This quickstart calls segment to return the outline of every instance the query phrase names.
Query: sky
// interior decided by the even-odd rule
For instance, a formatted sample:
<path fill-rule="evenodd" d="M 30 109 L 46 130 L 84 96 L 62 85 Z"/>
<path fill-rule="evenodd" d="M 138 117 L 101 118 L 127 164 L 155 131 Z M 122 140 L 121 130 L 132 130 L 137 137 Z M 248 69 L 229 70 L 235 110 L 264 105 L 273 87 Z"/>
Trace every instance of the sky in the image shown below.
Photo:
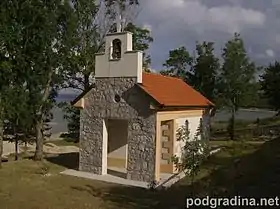
<path fill-rule="evenodd" d="M 163 69 L 162 65 L 168 57 L 169 51 L 184 45 L 190 52 L 193 52 L 196 41 L 211 41 L 215 42 L 215 53 L 220 56 L 221 50 L 224 45 L 233 35 L 236 32 L 240 33 L 245 43 L 246 48 L 249 55 L 254 62 L 259 65 L 265 65 L 276 60 L 280 54 L 280 0 L 140 0 L 140 12 L 136 20 L 137 24 L 150 29 L 154 41 L 150 46 L 150 52 L 152 60 L 152 69 L 159 70 Z"/>
<path fill-rule="evenodd" d="M 245 43 L 246 49 L 251 59 L 258 65 L 266 65 L 270 62 L 273 62 L 280 57 L 280 0 L 140 0 L 140 6 L 139 13 L 135 21 L 140 26 L 145 27 L 151 30 L 151 34 L 154 39 L 153 43 L 151 43 L 149 52 L 152 59 L 152 69 L 158 71 L 163 69 L 162 65 L 168 57 L 169 51 L 184 45 L 191 53 L 194 50 L 196 41 L 208 41 L 215 42 L 215 53 L 219 56 L 224 45 L 233 35 L 236 32 L 240 33 Z M 73 89 L 68 89 L 61 91 L 64 93 L 73 93 Z"/>

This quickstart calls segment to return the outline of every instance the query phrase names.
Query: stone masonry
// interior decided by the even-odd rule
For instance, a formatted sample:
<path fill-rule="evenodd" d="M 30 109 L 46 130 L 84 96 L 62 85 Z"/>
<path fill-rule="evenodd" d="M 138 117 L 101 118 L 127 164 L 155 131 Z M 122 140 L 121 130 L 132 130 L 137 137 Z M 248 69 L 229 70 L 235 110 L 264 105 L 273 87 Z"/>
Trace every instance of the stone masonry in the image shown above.
<path fill-rule="evenodd" d="M 128 120 L 128 148 L 127 177 L 128 179 L 148 182 L 154 180 L 155 170 L 155 155 L 156 147 L 155 143 L 156 129 L 156 113 L 150 109 L 150 98 L 140 89 L 136 85 L 136 78 L 122 78 L 96 78 L 96 87 L 86 94 L 85 99 L 85 108 L 81 112 L 80 150 L 79 169 L 82 171 L 91 172 L 97 174 L 101 174 L 102 166 L 103 120 L 112 119 L 123 119 Z M 121 101 L 117 103 L 114 99 L 116 94 L 121 97 Z"/>

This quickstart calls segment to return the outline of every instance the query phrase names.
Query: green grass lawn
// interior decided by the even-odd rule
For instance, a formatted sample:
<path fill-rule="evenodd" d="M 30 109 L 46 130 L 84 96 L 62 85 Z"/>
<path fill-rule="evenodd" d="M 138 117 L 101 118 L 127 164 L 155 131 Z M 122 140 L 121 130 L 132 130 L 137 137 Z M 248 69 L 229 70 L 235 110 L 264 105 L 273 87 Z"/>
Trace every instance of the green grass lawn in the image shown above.
<path fill-rule="evenodd" d="M 0 171 L 0 208 L 13 209 L 85 209 L 90 208 L 95 209 L 112 209 L 121 208 L 125 209 L 144 208 L 184 208 L 185 198 L 192 194 L 189 177 L 187 177 L 168 189 L 159 191 L 148 191 L 144 189 L 123 186 L 78 178 L 59 174 L 59 172 L 69 167 L 59 163 L 59 158 L 56 161 L 47 159 L 44 163 L 34 162 L 31 160 L 22 160 L 15 162 L 4 163 L 3 167 Z M 248 187 L 248 180 L 250 185 L 254 185 L 253 191 L 256 189 L 260 191 L 252 180 L 256 180 L 259 183 L 265 180 L 273 177 L 261 178 L 260 174 L 265 175 L 266 173 L 261 171 L 270 169 L 269 174 L 275 174 L 272 170 L 280 167 L 280 160 L 276 160 L 280 152 L 280 145 L 279 140 L 273 140 L 263 144 L 259 143 L 235 142 L 220 142 L 225 148 L 220 152 L 212 156 L 202 165 L 201 170 L 195 180 L 193 192 L 195 196 L 216 195 L 228 195 L 233 194 L 237 191 L 244 192 Z M 267 191 L 264 186 L 261 183 L 261 191 Z M 46 176 L 43 175 L 47 170 L 50 175 Z M 67 158 L 64 158 L 68 163 Z"/>
<path fill-rule="evenodd" d="M 212 122 L 211 127 L 214 130 L 226 130 L 228 126 L 228 121 L 214 121 L 216 122 Z M 235 123 L 235 128 L 242 128 L 247 127 L 254 124 L 255 121 L 250 121 L 236 120 Z"/>
<path fill-rule="evenodd" d="M 247 144 L 251 145 L 249 144 L 256 145 L 261 145 L 265 142 L 263 141 L 256 141 L 244 140 L 244 144 L 242 141 L 237 141 L 225 140 L 227 141 L 221 140 L 213 140 L 215 141 L 210 141 L 210 147 L 229 147 L 227 148 L 234 147 L 242 148 L 239 146 Z"/>

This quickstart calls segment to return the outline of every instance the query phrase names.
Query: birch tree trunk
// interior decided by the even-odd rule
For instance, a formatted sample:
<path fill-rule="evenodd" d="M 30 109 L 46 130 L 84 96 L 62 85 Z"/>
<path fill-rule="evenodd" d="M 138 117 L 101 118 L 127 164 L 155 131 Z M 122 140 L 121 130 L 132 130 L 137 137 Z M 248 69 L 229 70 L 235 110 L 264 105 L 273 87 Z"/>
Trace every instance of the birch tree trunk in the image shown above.
<path fill-rule="evenodd" d="M 49 97 L 50 93 L 51 84 L 53 72 L 54 71 L 50 69 L 49 73 L 48 74 L 48 80 L 44 90 L 42 99 L 42 103 L 38 111 L 38 113 L 36 116 L 35 126 L 36 130 L 36 148 L 34 158 L 35 161 L 39 161 L 43 160 L 43 145 L 44 141 L 43 126 L 44 125 L 43 120 L 43 107 L 44 105 L 47 101 Z"/>
<path fill-rule="evenodd" d="M 43 124 L 42 120 L 38 119 L 40 120 L 37 120 L 35 125 L 36 129 L 36 148 L 34 158 L 35 161 L 41 161 L 43 158 L 43 146 L 44 138 L 42 128 L 43 130 Z"/>

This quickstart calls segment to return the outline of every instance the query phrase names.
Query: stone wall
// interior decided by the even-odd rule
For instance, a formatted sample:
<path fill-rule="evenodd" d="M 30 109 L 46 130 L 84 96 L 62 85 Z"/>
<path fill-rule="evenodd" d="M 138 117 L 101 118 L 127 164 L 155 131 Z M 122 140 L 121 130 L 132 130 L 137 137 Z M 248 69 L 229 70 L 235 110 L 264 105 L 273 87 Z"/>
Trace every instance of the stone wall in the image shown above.
<path fill-rule="evenodd" d="M 81 112 L 80 150 L 79 170 L 95 173 L 100 175 L 102 171 L 103 119 L 123 119 L 128 120 L 128 147 L 127 178 L 129 179 L 149 182 L 154 180 L 155 170 L 155 143 L 156 121 L 156 114 L 150 108 L 150 98 L 141 90 L 136 85 L 136 78 L 96 78 L 96 88 L 92 89 L 85 97 L 85 107 Z M 120 95 L 122 101 L 118 102 L 114 101 L 115 96 L 116 94 Z"/>

